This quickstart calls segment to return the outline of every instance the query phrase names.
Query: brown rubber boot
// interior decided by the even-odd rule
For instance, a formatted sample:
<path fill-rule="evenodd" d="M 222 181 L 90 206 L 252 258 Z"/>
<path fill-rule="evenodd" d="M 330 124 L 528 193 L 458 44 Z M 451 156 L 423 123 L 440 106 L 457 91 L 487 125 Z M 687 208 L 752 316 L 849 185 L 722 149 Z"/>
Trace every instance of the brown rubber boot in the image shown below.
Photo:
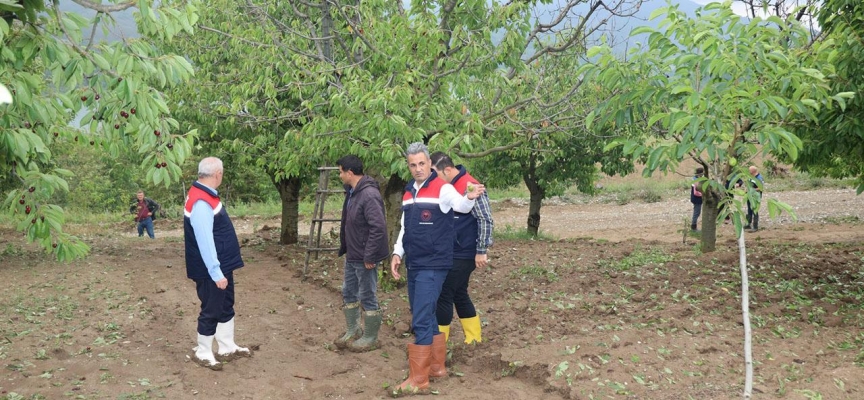
<path fill-rule="evenodd" d="M 446 361 L 446 351 L 447 353 L 446 336 L 443 334 L 433 335 L 433 341 L 431 347 L 431 360 L 429 372 L 429 377 L 434 378 L 443 377 L 448 375 L 445 365 Z"/>
<path fill-rule="evenodd" d="M 395 392 L 401 394 L 411 393 L 412 394 L 428 390 L 429 386 L 429 368 L 431 360 L 432 345 L 424 345 L 408 344 L 409 377 L 396 388 Z"/>

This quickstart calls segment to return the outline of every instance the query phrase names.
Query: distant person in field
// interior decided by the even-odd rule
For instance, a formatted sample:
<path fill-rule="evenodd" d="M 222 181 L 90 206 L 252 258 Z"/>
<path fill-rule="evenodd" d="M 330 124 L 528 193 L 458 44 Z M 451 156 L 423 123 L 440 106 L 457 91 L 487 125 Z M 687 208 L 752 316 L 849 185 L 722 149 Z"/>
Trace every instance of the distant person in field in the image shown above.
<path fill-rule="evenodd" d="M 406 153 L 407 165 L 414 179 L 406 185 L 402 203 L 401 229 L 394 247 L 391 263 L 391 272 L 394 279 L 400 279 L 399 267 L 404 258 L 406 264 L 408 297 L 412 315 L 412 327 L 415 334 L 414 343 L 408 344 L 409 377 L 394 389 L 398 392 L 406 393 L 426 392 L 429 386 L 429 378 L 448 376 L 445 368 L 446 352 L 446 338 L 439 332 L 436 315 L 437 302 L 442 286 L 453 263 L 453 249 L 454 212 L 470 213 L 477 199 L 486 191 L 483 185 L 476 185 L 475 190 L 463 196 L 454 187 L 438 177 L 432 168 L 428 147 L 420 142 L 409 144 Z"/>
<path fill-rule="evenodd" d="M 130 207 L 130 213 L 135 214 L 135 221 L 137 225 L 138 236 L 142 238 L 145 229 L 150 239 L 155 239 L 153 221 L 161 207 L 158 203 L 151 199 L 146 197 L 143 190 L 139 190 Z"/>
<path fill-rule="evenodd" d="M 439 329 L 445 336 L 445 340 L 449 338 L 454 306 L 465 336 L 464 343 L 469 344 L 482 342 L 481 329 L 481 322 L 468 292 L 468 288 L 472 272 L 477 268 L 484 268 L 488 263 L 487 249 L 492 245 L 493 222 L 490 203 L 486 192 L 478 197 L 469 213 L 454 212 L 454 239 L 453 266 L 448 273 L 438 299 L 436 315 Z M 467 194 L 480 184 L 461 164 L 457 166 L 449 156 L 441 152 L 437 152 L 431 155 L 432 168 L 440 178 L 454 186 L 458 194 Z"/>
<path fill-rule="evenodd" d="M 700 167 L 696 169 L 696 171 L 690 189 L 690 200 L 693 205 L 693 209 L 691 223 L 691 231 L 697 231 L 698 220 L 701 214 L 703 201 L 702 197 L 703 195 L 699 187 L 703 183 L 698 181 L 704 174 L 704 169 Z"/>
<path fill-rule="evenodd" d="M 346 331 L 334 344 L 339 348 L 347 348 L 352 351 L 361 352 L 372 350 L 378 347 L 378 334 L 382 318 L 376 295 L 378 279 L 378 265 L 390 255 L 384 204 L 376 180 L 364 174 L 362 161 L 354 155 L 348 155 L 339 159 L 336 163 L 339 168 L 339 176 L 344 185 L 345 193 L 341 219 L 339 256 L 346 255 L 345 260 L 342 292 L 343 298 L 343 309 L 347 327 Z M 360 308 L 362 304 L 363 327 L 360 326 Z"/>
<path fill-rule="evenodd" d="M 758 230 L 759 220 L 758 210 L 761 203 L 762 193 L 762 189 L 764 186 L 764 180 L 757 167 L 753 166 L 749 166 L 749 173 L 751 177 L 749 180 L 750 187 L 756 191 L 756 199 L 755 204 L 751 204 L 751 202 L 747 200 L 747 224 L 744 228 L 754 231 L 754 232 Z"/>
<path fill-rule="evenodd" d="M 195 282 L 197 294 L 201 304 L 197 327 L 197 345 L 194 349 L 196 361 L 201 365 L 216 370 L 221 369 L 222 365 L 219 361 L 227 361 L 237 357 L 252 356 L 248 348 L 240 347 L 234 342 L 235 326 L 235 297 L 233 271 L 244 266 L 236 233 L 230 218 L 216 190 L 223 181 L 223 163 L 219 158 L 209 157 L 200 161 L 198 169 L 198 180 L 193 183 L 188 193 L 184 209 L 184 234 L 187 277 Z M 218 353 L 214 357 L 213 346 L 214 337 L 218 347 Z"/>

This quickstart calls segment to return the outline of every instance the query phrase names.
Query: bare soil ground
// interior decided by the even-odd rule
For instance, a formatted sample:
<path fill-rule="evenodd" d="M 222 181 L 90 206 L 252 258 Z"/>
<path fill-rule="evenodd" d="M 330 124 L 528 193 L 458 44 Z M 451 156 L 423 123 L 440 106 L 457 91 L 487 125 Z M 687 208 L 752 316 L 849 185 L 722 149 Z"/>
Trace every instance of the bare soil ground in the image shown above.
<path fill-rule="evenodd" d="M 138 239 L 127 226 L 76 227 L 94 249 L 90 258 L 62 265 L 49 259 L 10 230 L 0 231 L 0 280 L 6 284 L 0 304 L 0 399 L 197 399 L 373 399 L 389 397 L 388 386 L 400 383 L 407 373 L 406 348 L 410 318 L 404 286 L 378 292 L 387 323 L 380 332 L 381 348 L 364 354 L 341 352 L 330 344 L 345 329 L 341 311 L 341 260 L 328 253 L 309 265 L 308 278 L 302 280 L 305 246 L 280 246 L 274 219 L 237 219 L 247 266 L 237 272 L 237 342 L 257 349 L 253 358 L 235 360 L 216 373 L 190 362 L 199 304 L 191 281 L 185 278 L 180 221 L 157 220 L 157 240 Z M 498 240 L 491 252 L 491 266 L 472 275 L 472 294 L 484 325 L 482 345 L 464 346 L 459 322 L 454 320 L 449 363 L 450 376 L 432 382 L 438 397 L 450 399 L 740 399 L 744 378 L 744 347 L 738 248 L 730 225 L 720 226 L 717 252 L 702 255 L 695 248 L 696 239 L 681 232 L 691 205 L 679 199 L 649 204 L 549 204 L 543 207 L 542 231 L 556 239 L 531 241 Z M 799 221 L 763 219 L 763 231 L 747 235 L 756 398 L 813 399 L 864 399 L 864 313 L 864 198 L 847 189 L 774 194 L 797 209 Z M 523 227 L 527 206 L 510 201 L 493 204 L 497 229 Z"/>

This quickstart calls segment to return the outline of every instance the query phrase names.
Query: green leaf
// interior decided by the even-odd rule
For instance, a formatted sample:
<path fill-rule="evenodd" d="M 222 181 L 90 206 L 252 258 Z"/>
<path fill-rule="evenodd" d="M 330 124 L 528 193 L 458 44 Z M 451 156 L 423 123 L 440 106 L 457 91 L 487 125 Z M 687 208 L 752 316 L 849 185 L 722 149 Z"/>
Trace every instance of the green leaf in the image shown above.
<path fill-rule="evenodd" d="M 587 130 L 591 130 L 595 116 L 595 111 L 593 110 L 586 115 L 585 120 L 585 125 Z"/>

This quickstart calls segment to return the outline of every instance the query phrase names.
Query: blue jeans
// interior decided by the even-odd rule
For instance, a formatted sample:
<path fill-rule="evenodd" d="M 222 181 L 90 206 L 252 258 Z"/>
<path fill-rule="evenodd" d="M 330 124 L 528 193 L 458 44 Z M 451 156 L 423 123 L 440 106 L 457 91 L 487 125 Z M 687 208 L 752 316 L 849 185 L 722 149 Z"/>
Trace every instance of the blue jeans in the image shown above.
<path fill-rule="evenodd" d="M 423 269 L 419 270 L 407 267 L 407 280 L 409 303 L 412 313 L 412 326 L 415 336 L 415 345 L 431 345 L 434 335 L 439 333 L 436 315 L 437 301 L 449 270 L 443 269 Z"/>
<path fill-rule="evenodd" d="M 138 236 L 141 237 L 143 236 L 143 232 L 145 228 L 149 237 L 152 239 L 154 238 L 154 230 L 152 217 L 148 217 L 143 220 L 139 221 L 137 224 Z"/>
<path fill-rule="evenodd" d="M 375 311 L 379 309 L 376 295 L 378 276 L 378 263 L 374 269 L 366 269 L 363 262 L 351 262 L 345 261 L 344 276 L 342 290 L 343 300 L 345 304 L 354 303 L 360 301 L 365 311 Z"/>
<path fill-rule="evenodd" d="M 693 204 L 693 211 L 692 215 L 691 226 L 692 226 L 694 230 L 696 226 L 702 210 L 702 204 L 701 203 L 697 204 Z"/>

